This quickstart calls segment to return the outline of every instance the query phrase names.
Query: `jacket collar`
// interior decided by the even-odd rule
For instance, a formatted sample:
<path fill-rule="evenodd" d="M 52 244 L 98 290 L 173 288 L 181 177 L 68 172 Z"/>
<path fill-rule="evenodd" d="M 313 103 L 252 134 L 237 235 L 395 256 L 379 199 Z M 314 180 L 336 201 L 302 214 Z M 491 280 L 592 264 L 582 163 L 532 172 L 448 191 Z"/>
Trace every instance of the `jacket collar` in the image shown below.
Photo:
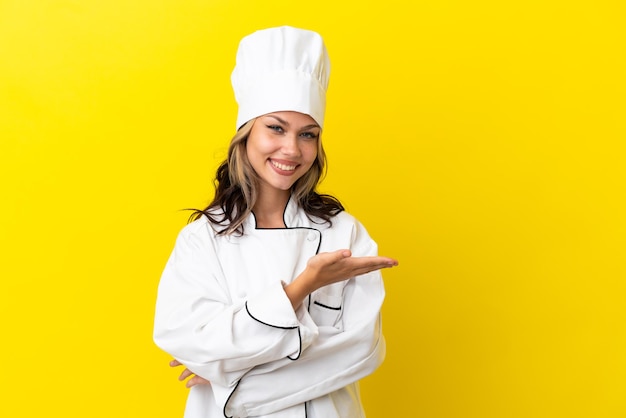
<path fill-rule="evenodd" d="M 294 199 L 292 195 L 288 201 L 283 215 L 284 222 L 287 228 L 293 228 L 302 226 L 302 221 L 301 217 L 302 213 L 300 213 L 299 206 L 295 199 Z"/>
<path fill-rule="evenodd" d="M 306 226 L 306 215 L 300 208 L 297 202 L 293 197 L 293 195 L 291 195 L 284 210 L 283 215 L 283 220 L 286 228 L 296 228 Z M 251 213 L 244 222 L 244 227 L 246 231 L 249 229 L 257 229 L 256 220 L 254 213 Z"/>

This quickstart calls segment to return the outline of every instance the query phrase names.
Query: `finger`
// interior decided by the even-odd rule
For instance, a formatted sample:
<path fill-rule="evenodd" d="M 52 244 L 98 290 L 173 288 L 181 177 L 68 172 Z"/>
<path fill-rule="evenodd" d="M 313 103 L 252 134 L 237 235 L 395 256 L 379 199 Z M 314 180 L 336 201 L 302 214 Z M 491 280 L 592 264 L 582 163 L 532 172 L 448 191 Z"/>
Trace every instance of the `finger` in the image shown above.
<path fill-rule="evenodd" d="M 382 260 L 375 258 L 351 258 L 344 261 L 346 267 L 354 271 L 361 270 L 366 270 L 368 269 L 377 270 L 384 267 L 391 267 L 394 265 L 393 261 Z"/>
<path fill-rule="evenodd" d="M 388 257 L 379 257 L 381 256 L 377 257 L 380 258 L 383 263 L 391 265 L 393 266 L 397 266 L 399 264 L 398 260 Z"/>
<path fill-rule="evenodd" d="M 352 270 L 352 277 L 353 277 L 369 273 L 370 272 L 387 268 L 395 267 L 393 266 L 395 265 L 386 263 L 381 263 L 383 264 L 369 264 L 364 266 L 356 267 Z"/>
<path fill-rule="evenodd" d="M 189 369 L 185 369 L 180 375 L 178 379 L 181 381 L 192 375 L 193 375 L 193 371 L 192 373 Z"/>
<path fill-rule="evenodd" d="M 372 256 L 367 257 L 353 257 L 346 261 L 357 267 L 374 266 L 380 265 L 383 266 L 394 266 L 398 265 L 398 261 L 394 259 L 388 257 Z"/>
<path fill-rule="evenodd" d="M 190 388 L 197 385 L 210 385 L 209 381 L 201 377 L 196 375 L 190 379 L 186 382 L 186 388 Z"/>
<path fill-rule="evenodd" d="M 178 361 L 179 360 L 174 359 L 169 362 L 170 367 L 176 367 L 181 365 L 183 364 Z"/>
<path fill-rule="evenodd" d="M 373 256 L 375 257 L 371 257 L 371 260 L 386 264 L 397 265 L 398 263 L 398 261 L 392 258 L 388 257 L 378 256 Z M 368 257 L 363 257 L 366 258 Z"/>
<path fill-rule="evenodd" d="M 392 266 L 398 266 L 399 264 L 398 260 L 391 258 L 385 257 L 386 259 L 386 263 Z"/>
<path fill-rule="evenodd" d="M 329 253 L 332 257 L 332 261 L 334 262 L 342 260 L 342 259 L 351 257 L 351 251 L 348 249 L 342 249 Z"/>
<path fill-rule="evenodd" d="M 313 267 L 319 269 L 334 265 L 343 261 L 351 258 L 351 251 L 347 249 L 336 250 L 336 251 L 320 253 L 313 257 L 309 260 L 308 265 Z"/>

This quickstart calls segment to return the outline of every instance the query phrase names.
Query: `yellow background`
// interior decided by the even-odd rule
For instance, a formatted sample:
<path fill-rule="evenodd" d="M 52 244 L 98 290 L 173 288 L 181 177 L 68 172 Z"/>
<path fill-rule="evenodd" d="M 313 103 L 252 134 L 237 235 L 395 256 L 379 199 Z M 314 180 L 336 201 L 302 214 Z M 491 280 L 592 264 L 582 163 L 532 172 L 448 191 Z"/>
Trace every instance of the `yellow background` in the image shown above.
<path fill-rule="evenodd" d="M 159 275 L 187 214 L 179 209 L 204 206 L 212 194 L 212 178 L 234 129 L 236 110 L 229 79 L 239 38 L 259 28 L 287 24 L 318 30 L 325 38 L 333 65 L 324 138 L 331 169 L 320 190 L 337 195 L 380 244 L 381 253 L 399 258 L 402 266 L 385 274 L 388 294 L 383 311 L 388 350 L 385 365 L 361 384 L 369 417 L 626 417 L 625 118 L 625 11 L 622 1 L 344 1 L 140 0 L 28 1 L 0 0 L 0 132 L 1 336 L 2 380 L 0 417 L 181 417 L 186 390 L 151 339 L 154 300 Z"/>

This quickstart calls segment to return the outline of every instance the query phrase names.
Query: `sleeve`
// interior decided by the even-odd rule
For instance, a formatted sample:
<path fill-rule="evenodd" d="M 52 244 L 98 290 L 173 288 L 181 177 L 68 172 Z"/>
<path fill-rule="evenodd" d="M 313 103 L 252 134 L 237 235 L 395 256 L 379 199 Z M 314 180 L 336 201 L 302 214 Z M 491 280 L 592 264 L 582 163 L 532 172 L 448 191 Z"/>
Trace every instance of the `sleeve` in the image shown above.
<path fill-rule="evenodd" d="M 230 396 L 224 410 L 226 416 L 253 416 L 269 414 L 330 393 L 354 382 L 370 374 L 382 363 L 385 353 L 385 344 L 381 328 L 380 310 L 384 297 L 384 289 L 380 271 L 376 271 L 344 281 L 343 294 L 341 300 L 340 324 L 319 326 L 319 336 L 302 354 L 296 361 L 288 362 L 282 360 L 253 368 L 244 376 Z M 353 236 L 354 241 L 351 249 L 355 256 L 369 256 L 377 254 L 377 246 L 369 237 L 361 225 L 357 223 Z M 319 300 L 328 309 L 337 309 L 337 305 L 331 306 L 333 298 L 319 298 L 313 293 L 313 304 Z M 276 384 L 276 382 L 290 382 L 287 384 Z"/>
<path fill-rule="evenodd" d="M 299 319 L 284 292 L 280 280 L 259 294 L 253 295 L 246 300 L 233 302 L 221 270 L 217 255 L 215 239 L 209 225 L 192 223 L 181 231 L 160 280 L 157 297 L 154 330 L 154 340 L 157 345 L 182 363 L 196 374 L 224 387 L 234 387 L 244 374 L 255 366 L 285 358 L 297 358 L 301 351 L 317 336 L 317 326 L 302 326 L 300 319 L 307 321 L 306 317 Z M 254 317 L 250 312 L 248 305 L 254 306 Z"/>

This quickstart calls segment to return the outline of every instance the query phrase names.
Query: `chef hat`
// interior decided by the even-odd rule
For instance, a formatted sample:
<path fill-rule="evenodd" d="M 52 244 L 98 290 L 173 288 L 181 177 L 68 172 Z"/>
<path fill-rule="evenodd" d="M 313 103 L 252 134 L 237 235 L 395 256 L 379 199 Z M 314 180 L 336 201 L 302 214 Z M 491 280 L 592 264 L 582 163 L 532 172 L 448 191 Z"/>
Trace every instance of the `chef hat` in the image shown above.
<path fill-rule="evenodd" d="M 236 64 L 231 76 L 231 80 L 238 105 L 237 129 L 251 119 L 269 113 L 279 111 L 295 111 L 309 115 L 322 127 L 325 110 L 325 98 L 329 80 L 330 66 L 329 58 L 321 36 L 315 32 L 286 26 L 257 31 L 243 38 L 240 42 L 236 58 Z"/>

